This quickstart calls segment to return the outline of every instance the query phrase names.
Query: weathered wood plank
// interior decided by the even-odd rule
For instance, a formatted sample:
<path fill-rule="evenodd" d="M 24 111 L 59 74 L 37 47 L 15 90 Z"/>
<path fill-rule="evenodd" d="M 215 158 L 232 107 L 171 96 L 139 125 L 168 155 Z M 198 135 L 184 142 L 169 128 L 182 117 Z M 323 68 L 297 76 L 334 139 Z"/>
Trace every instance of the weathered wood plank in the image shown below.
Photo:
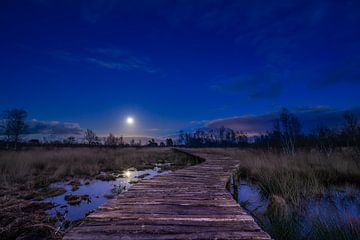
<path fill-rule="evenodd" d="M 225 187 L 229 177 L 239 165 L 239 161 L 222 156 L 191 152 L 192 154 L 205 159 L 206 161 L 198 165 L 178 170 L 170 174 L 158 176 L 149 180 L 144 180 L 133 187 L 128 191 L 98 208 L 95 212 L 91 213 L 79 226 L 72 229 L 63 238 L 68 240 L 103 239 L 119 239 L 123 240 L 134 239 L 142 240 L 167 239 L 270 239 L 269 235 L 263 231 L 255 222 L 253 218 L 236 203 Z"/>

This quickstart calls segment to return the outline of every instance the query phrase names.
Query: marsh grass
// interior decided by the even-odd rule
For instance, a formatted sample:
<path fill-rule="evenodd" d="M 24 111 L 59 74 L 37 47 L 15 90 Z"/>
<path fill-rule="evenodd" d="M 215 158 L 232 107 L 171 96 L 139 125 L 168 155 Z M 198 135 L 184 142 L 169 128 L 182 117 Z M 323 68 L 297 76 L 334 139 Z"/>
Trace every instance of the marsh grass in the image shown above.
<path fill-rule="evenodd" d="M 313 228 L 312 232 L 310 232 L 308 239 L 317 240 L 317 239 L 338 240 L 359 239 L 360 235 L 360 226 L 359 222 L 355 223 L 356 222 L 351 222 L 347 224 L 338 224 L 334 222 L 330 223 L 323 222 L 319 218 L 314 224 L 315 227 Z"/>
<path fill-rule="evenodd" d="M 187 156 L 183 154 L 175 153 L 170 149 L 164 148 L 127 148 L 123 149 L 103 148 L 62 148 L 46 149 L 38 148 L 17 152 L 0 152 L 0 183 L 3 187 L 17 185 L 29 188 L 33 187 L 35 188 L 44 187 L 55 181 L 63 180 L 67 177 L 86 177 L 90 178 L 98 174 L 102 171 L 121 171 L 127 168 L 134 167 L 140 169 L 152 167 L 155 163 L 164 162 L 172 162 L 175 166 L 183 165 L 186 160 Z"/>
<path fill-rule="evenodd" d="M 238 173 L 241 179 L 251 182 L 259 187 L 261 196 L 270 202 L 265 213 L 252 213 L 262 227 L 275 239 L 360 239 L 360 224 L 359 220 L 350 220 L 346 222 L 330 221 L 321 218 L 308 222 L 311 229 L 304 233 L 304 220 L 309 221 L 303 218 L 304 208 L 304 204 L 307 200 L 312 199 L 320 198 L 331 189 L 350 186 L 355 189 L 360 187 L 360 174 L 359 163 L 360 159 L 354 159 L 352 149 L 345 149 L 335 151 L 329 156 L 316 151 L 298 151 L 294 156 L 290 156 L 261 150 L 227 148 L 229 149 L 204 149 L 205 152 L 228 156 L 232 158 L 240 160 L 240 168 Z M 347 192 L 347 200 L 351 201 L 354 193 Z"/>
<path fill-rule="evenodd" d="M 239 173 L 241 178 L 249 180 L 257 184 L 260 188 L 263 195 L 268 198 L 273 195 L 277 195 L 282 197 L 289 203 L 297 206 L 301 205 L 302 199 L 308 197 L 312 197 L 323 193 L 329 186 L 349 184 L 360 187 L 360 169 L 357 163 L 352 157 L 352 152 L 348 150 L 339 151 L 335 152 L 329 157 L 317 151 L 299 151 L 294 156 L 290 156 L 266 151 L 249 149 L 245 150 L 232 148 L 226 149 L 204 149 L 205 152 L 226 155 L 232 158 L 240 160 L 240 166 Z"/>

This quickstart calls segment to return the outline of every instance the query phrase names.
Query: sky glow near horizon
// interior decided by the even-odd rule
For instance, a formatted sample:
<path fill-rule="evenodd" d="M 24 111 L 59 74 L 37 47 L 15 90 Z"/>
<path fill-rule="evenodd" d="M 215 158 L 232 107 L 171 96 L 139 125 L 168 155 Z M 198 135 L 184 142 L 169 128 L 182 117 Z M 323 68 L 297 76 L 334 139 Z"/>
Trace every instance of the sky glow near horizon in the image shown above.
<path fill-rule="evenodd" d="M 263 129 L 269 122 L 274 113 L 284 106 L 302 116 L 309 126 L 319 120 L 334 124 L 339 122 L 340 113 L 346 109 L 353 109 L 357 114 L 360 106 L 360 1 L 343 0 L 293 1 L 190 1 L 135 1 L 16 1 L 2 0 L 0 4 L 0 82 L 0 110 L 17 107 L 27 109 L 30 119 L 39 119 L 32 122 L 31 129 L 46 132 L 49 127 L 60 132 L 75 132 L 89 127 L 99 134 L 161 136 L 174 134 L 181 129 L 186 130 L 210 125 L 217 126 L 225 123 L 213 120 L 222 119 L 231 126 L 245 126 L 252 130 L 256 128 Z M 120 121 L 128 116 L 136 116 L 133 126 Z M 240 121 L 226 120 L 239 115 Z M 249 126 L 250 122 L 259 124 Z"/>

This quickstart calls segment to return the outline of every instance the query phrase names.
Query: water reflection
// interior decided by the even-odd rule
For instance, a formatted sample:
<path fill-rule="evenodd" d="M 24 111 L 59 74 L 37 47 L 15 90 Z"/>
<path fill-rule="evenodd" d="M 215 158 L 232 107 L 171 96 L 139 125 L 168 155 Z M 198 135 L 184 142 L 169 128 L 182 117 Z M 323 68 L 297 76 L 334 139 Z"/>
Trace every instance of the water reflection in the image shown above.
<path fill-rule="evenodd" d="M 289 213 L 288 219 L 284 223 L 291 225 L 292 230 L 298 234 L 298 239 L 308 239 L 313 232 L 316 231 L 320 224 L 328 228 L 346 226 L 355 226 L 360 224 L 360 191 L 357 187 L 345 186 L 344 187 L 330 188 L 324 195 L 306 199 L 302 202 L 301 206 L 295 207 L 288 203 Z M 261 189 L 256 185 L 241 179 L 238 180 L 234 177 L 230 179 L 230 190 L 237 202 L 254 216 L 254 217 L 266 230 L 271 232 L 273 226 L 271 224 L 277 224 L 281 221 L 274 220 L 273 216 L 267 212 L 269 205 L 269 199 L 264 198 L 261 193 Z"/>
<path fill-rule="evenodd" d="M 52 216 L 57 216 L 59 221 L 58 224 L 65 228 L 68 223 L 84 218 L 87 214 L 106 202 L 110 198 L 116 197 L 116 195 L 129 189 L 134 183 L 138 182 L 142 179 L 150 179 L 158 175 L 169 173 L 170 171 L 162 171 L 160 167 L 154 167 L 153 169 L 137 170 L 133 168 L 128 169 L 121 174 L 109 173 L 101 173 L 100 175 L 106 175 L 110 174 L 114 176 L 111 181 L 105 181 L 96 179 L 94 180 L 80 180 L 80 185 L 75 189 L 67 182 L 59 182 L 52 184 L 52 187 L 60 187 L 66 189 L 65 193 L 61 195 L 45 199 L 44 202 L 52 202 L 56 206 L 47 212 Z M 78 204 L 74 205 L 69 204 L 64 198 L 68 195 L 78 196 L 89 195 L 89 201 L 80 201 Z"/>
<path fill-rule="evenodd" d="M 126 172 L 125 170 L 124 176 L 128 178 L 132 177 L 131 176 L 131 171 L 127 170 Z"/>

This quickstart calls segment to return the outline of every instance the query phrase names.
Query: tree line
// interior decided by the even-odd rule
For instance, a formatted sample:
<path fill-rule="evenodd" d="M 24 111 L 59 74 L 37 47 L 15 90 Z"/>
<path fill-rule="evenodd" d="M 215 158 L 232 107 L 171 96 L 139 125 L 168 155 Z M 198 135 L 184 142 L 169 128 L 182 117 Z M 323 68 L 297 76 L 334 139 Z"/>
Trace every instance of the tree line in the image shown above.
<path fill-rule="evenodd" d="M 264 148 L 270 150 L 280 151 L 289 155 L 294 155 L 297 149 L 301 148 L 310 149 L 316 148 L 319 151 L 329 156 L 334 150 L 341 149 L 345 147 L 353 149 L 357 156 L 360 156 L 360 126 L 357 117 L 352 113 L 348 111 L 344 113 L 342 126 L 335 128 L 331 128 L 327 126 L 319 124 L 315 129 L 306 133 L 301 131 L 301 124 L 297 116 L 286 109 L 283 109 L 280 113 L 278 118 L 274 124 L 273 130 L 265 134 L 255 137 L 253 145 L 258 148 Z"/>
<path fill-rule="evenodd" d="M 27 112 L 22 109 L 11 109 L 3 111 L 0 121 L 0 135 L 4 136 L 0 140 L 0 147 L 9 150 L 18 150 L 22 146 L 72 146 L 70 147 L 79 146 L 86 146 L 93 147 L 97 146 L 102 147 L 138 147 L 142 146 L 157 147 L 170 147 L 174 146 L 173 140 L 171 138 L 167 138 L 164 142 L 157 143 L 154 139 L 150 139 L 146 144 L 142 144 L 141 140 L 136 141 L 132 138 L 129 143 L 125 142 L 122 136 L 118 137 L 111 133 L 105 137 L 99 137 L 92 129 L 86 129 L 83 136 L 84 142 L 79 142 L 74 136 L 70 136 L 62 140 L 45 141 L 41 141 L 38 139 L 31 139 L 25 142 L 22 137 L 27 133 L 28 125 L 26 124 Z"/>
<path fill-rule="evenodd" d="M 343 117 L 344 122 L 341 128 L 332 128 L 323 125 L 319 125 L 314 129 L 306 133 L 302 131 L 302 126 L 298 117 L 284 107 L 279 113 L 278 117 L 273 124 L 273 129 L 263 134 L 251 137 L 247 134 L 241 131 L 235 131 L 231 129 L 223 127 L 216 129 L 209 130 L 200 129 L 196 130 L 192 133 L 179 132 L 179 143 L 189 147 L 249 147 L 281 152 L 288 155 L 295 155 L 297 148 L 306 148 L 311 149 L 315 148 L 327 155 L 331 155 L 334 150 L 344 147 L 348 147 L 354 149 L 358 156 L 360 156 L 360 126 L 357 117 L 352 112 L 345 112 Z"/>
<path fill-rule="evenodd" d="M 90 146 L 98 146 L 102 145 L 112 147 L 138 147 L 142 146 L 157 147 L 170 147 L 174 146 L 173 141 L 171 138 L 166 138 L 165 143 L 161 141 L 159 145 L 154 139 L 152 139 L 148 140 L 147 144 L 143 145 L 141 141 L 142 140 L 135 141 L 133 138 L 129 143 L 125 143 L 125 142 L 122 136 L 118 137 L 111 133 L 107 136 L 103 142 L 100 139 L 93 130 L 89 129 L 86 129 L 84 136 L 85 143 Z"/>
<path fill-rule="evenodd" d="M 154 139 L 150 139 L 146 144 L 142 144 L 141 140 L 136 141 L 133 139 L 127 144 L 122 136 L 118 137 L 111 133 L 108 136 L 101 138 L 91 129 L 86 129 L 83 136 L 84 142 L 80 143 L 74 137 L 70 136 L 62 141 L 41 142 L 37 139 L 33 139 L 26 142 L 22 141 L 22 135 L 26 134 L 27 126 L 26 121 L 27 113 L 24 109 L 15 109 L 7 110 L 3 112 L 0 126 L 3 138 L 0 142 L 2 148 L 17 150 L 20 146 L 27 145 L 85 146 L 124 147 L 138 147 L 142 146 L 157 147 L 170 147 L 175 146 L 198 147 L 248 147 L 264 149 L 281 152 L 288 155 L 294 155 L 298 148 L 318 149 L 321 152 L 329 156 L 335 150 L 344 147 L 352 148 L 357 155 L 360 156 L 360 126 L 357 118 L 352 112 L 345 112 L 343 117 L 345 122 L 341 128 L 331 128 L 326 126 L 320 125 L 312 131 L 306 133 L 302 132 L 302 126 L 298 117 L 285 108 L 279 112 L 279 116 L 274 122 L 273 129 L 263 134 L 257 136 L 249 137 L 247 133 L 223 127 L 216 129 L 198 129 L 191 133 L 180 131 L 178 136 L 178 140 L 174 141 L 172 138 L 168 138 L 158 144 Z"/>

